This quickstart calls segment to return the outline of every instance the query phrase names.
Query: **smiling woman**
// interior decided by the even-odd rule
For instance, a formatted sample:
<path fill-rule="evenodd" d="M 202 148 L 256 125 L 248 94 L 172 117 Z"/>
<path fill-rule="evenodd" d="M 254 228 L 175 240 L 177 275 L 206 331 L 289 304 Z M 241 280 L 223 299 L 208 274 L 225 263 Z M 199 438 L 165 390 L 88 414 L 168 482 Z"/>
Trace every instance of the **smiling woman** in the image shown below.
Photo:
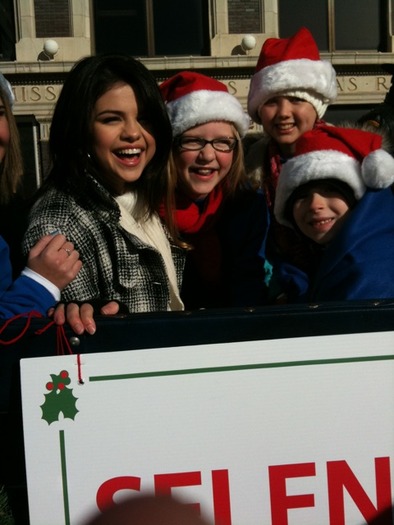
<path fill-rule="evenodd" d="M 128 55 L 99 55 L 83 59 L 76 64 L 67 77 L 54 111 L 49 141 L 53 167 L 37 196 L 24 242 L 26 251 L 44 231 L 57 229 L 73 242 L 84 264 L 80 274 L 62 293 L 62 301 L 117 300 L 126 305 L 130 312 L 177 310 L 183 309 L 179 288 L 184 259 L 183 250 L 175 244 L 159 218 L 157 210 L 172 182 L 164 170 L 170 149 L 172 136 L 170 122 L 155 79 L 142 63 Z"/>
<path fill-rule="evenodd" d="M 95 105 L 92 117 L 92 153 L 100 165 L 103 176 L 103 183 L 114 195 L 122 195 L 128 192 L 132 183 L 140 178 L 144 169 L 152 159 L 156 150 L 155 140 L 149 129 L 142 126 L 138 119 L 138 105 L 133 88 L 125 83 L 118 83 L 100 97 Z"/>

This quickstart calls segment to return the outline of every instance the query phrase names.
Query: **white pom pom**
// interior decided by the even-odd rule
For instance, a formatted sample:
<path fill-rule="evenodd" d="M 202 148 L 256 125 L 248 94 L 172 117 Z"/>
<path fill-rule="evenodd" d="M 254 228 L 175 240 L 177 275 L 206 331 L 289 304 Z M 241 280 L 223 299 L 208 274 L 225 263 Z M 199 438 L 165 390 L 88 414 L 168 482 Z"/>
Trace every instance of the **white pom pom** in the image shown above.
<path fill-rule="evenodd" d="M 366 156 L 362 162 L 361 171 L 363 179 L 367 187 L 371 188 L 380 189 L 389 187 L 390 185 L 394 183 L 394 158 L 386 151 L 382 149 L 378 149 Z"/>

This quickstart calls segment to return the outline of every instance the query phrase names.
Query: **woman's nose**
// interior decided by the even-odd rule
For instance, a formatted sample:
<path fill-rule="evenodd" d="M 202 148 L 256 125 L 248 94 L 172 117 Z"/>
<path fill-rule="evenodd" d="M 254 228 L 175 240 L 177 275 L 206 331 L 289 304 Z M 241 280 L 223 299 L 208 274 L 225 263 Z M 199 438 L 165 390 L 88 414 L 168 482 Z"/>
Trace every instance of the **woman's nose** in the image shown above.
<path fill-rule="evenodd" d="M 140 125 L 139 125 L 138 121 L 128 121 L 123 124 L 125 125 L 124 126 L 122 132 L 122 138 L 126 139 L 133 140 L 133 141 L 139 138 L 141 135 Z"/>

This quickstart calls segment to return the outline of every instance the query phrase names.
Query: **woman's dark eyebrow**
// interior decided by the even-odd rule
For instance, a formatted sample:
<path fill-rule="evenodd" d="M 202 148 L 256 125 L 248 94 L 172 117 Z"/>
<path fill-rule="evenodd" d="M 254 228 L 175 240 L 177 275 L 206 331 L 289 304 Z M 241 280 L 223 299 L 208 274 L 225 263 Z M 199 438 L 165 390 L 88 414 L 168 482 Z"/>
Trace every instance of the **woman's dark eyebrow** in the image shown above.
<path fill-rule="evenodd" d="M 98 113 L 96 114 L 98 115 L 102 115 L 104 113 L 114 113 L 118 115 L 122 114 L 124 112 L 118 109 L 113 109 L 107 108 L 109 109 L 104 109 Z"/>

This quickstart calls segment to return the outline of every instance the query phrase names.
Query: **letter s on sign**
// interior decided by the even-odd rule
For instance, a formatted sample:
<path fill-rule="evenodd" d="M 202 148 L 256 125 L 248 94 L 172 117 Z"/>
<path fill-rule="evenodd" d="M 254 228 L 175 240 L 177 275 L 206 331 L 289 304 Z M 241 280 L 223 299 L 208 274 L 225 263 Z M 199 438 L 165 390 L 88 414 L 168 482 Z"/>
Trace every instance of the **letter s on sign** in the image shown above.
<path fill-rule="evenodd" d="M 140 491 L 141 483 L 141 478 L 132 476 L 120 476 L 108 480 L 101 484 L 97 491 L 96 500 L 98 508 L 101 512 L 115 504 L 114 500 L 114 496 L 117 492 L 121 490 L 125 490 Z"/>

